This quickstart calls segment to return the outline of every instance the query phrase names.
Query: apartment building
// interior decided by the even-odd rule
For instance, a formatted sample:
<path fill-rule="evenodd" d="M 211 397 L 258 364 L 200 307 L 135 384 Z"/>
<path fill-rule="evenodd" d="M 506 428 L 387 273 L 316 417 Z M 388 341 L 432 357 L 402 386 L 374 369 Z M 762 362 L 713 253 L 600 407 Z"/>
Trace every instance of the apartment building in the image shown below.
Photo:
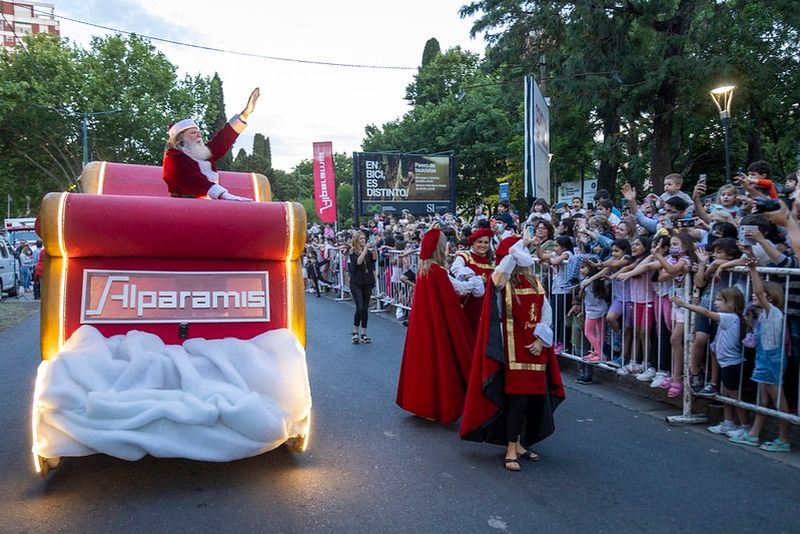
<path fill-rule="evenodd" d="M 19 0 L 9 1 L 1 0 L 0 5 L 0 11 L 2 15 L 0 29 L 0 48 L 13 48 L 19 45 L 17 37 L 21 38 L 25 35 L 44 33 L 60 35 L 59 23 L 54 16 L 54 4 L 44 2 Z"/>

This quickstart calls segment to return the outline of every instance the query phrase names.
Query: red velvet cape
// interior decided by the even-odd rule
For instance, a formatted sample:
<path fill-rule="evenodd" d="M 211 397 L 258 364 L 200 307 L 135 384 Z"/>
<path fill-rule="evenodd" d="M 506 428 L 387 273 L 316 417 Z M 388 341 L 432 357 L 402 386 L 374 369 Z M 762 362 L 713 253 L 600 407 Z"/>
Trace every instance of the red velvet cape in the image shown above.
<path fill-rule="evenodd" d="M 479 297 L 470 294 L 462 298 L 462 304 L 474 337 L 476 337 L 483 305 L 483 296 Z M 481 257 L 469 250 L 469 253 L 458 253 L 464 260 L 466 266 L 473 270 L 476 274 L 484 277 L 484 285 L 491 283 L 491 275 L 495 268 L 488 263 L 488 257 Z M 474 260 L 486 260 L 487 267 L 483 267 Z"/>
<path fill-rule="evenodd" d="M 462 413 L 474 341 L 472 332 L 446 270 L 435 263 L 425 275 L 418 275 L 414 290 L 411 311 L 400 372 L 396 402 L 403 409 L 419 416 L 439 421 L 446 424 L 455 421 Z"/>
<path fill-rule="evenodd" d="M 482 311 L 460 429 L 461 439 L 507 445 L 507 422 L 505 384 L 504 376 L 506 363 L 504 334 L 499 323 L 503 317 L 501 309 L 503 291 L 490 281 L 484 299 L 484 307 Z M 548 354 L 548 391 L 543 395 L 529 395 L 526 413 L 526 424 L 520 437 L 522 446 L 527 447 L 544 439 L 555 431 L 553 413 L 565 396 L 557 359 L 552 349 L 543 348 Z"/>

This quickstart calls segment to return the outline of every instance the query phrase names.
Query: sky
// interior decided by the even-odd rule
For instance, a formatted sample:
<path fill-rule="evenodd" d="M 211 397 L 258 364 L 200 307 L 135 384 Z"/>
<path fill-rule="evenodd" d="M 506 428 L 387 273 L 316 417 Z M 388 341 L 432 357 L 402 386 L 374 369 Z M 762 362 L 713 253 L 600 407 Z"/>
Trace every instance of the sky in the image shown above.
<path fill-rule="evenodd" d="M 217 71 L 223 82 L 227 115 L 242 110 L 253 87 L 261 87 L 261 98 L 234 150 L 241 148 L 251 152 L 253 135 L 258 132 L 270 138 L 273 166 L 288 172 L 302 160 L 312 158 L 312 142 L 332 141 L 335 152 L 351 152 L 360 150 L 366 124 L 381 125 L 402 116 L 410 108 L 402 96 L 417 70 L 426 40 L 435 36 L 443 50 L 457 46 L 483 55 L 485 44 L 481 37 L 471 38 L 469 34 L 474 19 L 460 19 L 458 11 L 468 0 L 260 0 L 196 0 L 191 2 L 180 0 L 51 0 L 58 15 L 141 34 L 210 47 L 247 52 L 255 54 L 325 62 L 409 67 L 413 70 L 351 68 L 277 61 L 209 51 L 152 41 L 178 69 L 179 79 L 185 74 L 211 76 Z M 61 36 L 87 48 L 92 36 L 112 33 L 99 28 L 60 19 Z"/>

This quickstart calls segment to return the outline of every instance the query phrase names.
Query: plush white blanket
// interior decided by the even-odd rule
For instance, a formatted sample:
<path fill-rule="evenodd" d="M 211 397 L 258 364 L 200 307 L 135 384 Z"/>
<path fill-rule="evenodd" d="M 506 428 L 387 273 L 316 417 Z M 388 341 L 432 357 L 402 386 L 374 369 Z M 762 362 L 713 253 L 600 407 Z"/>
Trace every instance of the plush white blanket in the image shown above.
<path fill-rule="evenodd" d="M 34 453 L 46 458 L 89 455 L 97 452 L 129 460 L 137 460 L 147 454 L 157 457 L 176 457 L 208 461 L 227 461 L 253 456 L 277 447 L 289 438 L 306 434 L 311 398 L 304 350 L 290 330 L 276 330 L 258 336 L 248 341 L 235 339 L 212 340 L 192 339 L 180 345 L 165 345 L 156 335 L 135 331 L 106 339 L 92 326 L 83 326 L 73 334 L 57 357 L 39 365 L 34 398 Z"/>

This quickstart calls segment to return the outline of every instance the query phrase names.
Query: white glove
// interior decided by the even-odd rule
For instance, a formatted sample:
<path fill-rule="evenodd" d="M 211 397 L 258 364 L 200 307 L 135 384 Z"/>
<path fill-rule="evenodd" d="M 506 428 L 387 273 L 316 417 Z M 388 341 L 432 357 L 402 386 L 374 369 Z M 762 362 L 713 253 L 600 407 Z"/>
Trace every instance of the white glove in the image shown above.
<path fill-rule="evenodd" d="M 245 197 L 234 195 L 226 191 L 226 192 L 222 193 L 219 198 L 223 200 L 235 201 L 244 202 L 253 202 L 253 200 Z"/>

